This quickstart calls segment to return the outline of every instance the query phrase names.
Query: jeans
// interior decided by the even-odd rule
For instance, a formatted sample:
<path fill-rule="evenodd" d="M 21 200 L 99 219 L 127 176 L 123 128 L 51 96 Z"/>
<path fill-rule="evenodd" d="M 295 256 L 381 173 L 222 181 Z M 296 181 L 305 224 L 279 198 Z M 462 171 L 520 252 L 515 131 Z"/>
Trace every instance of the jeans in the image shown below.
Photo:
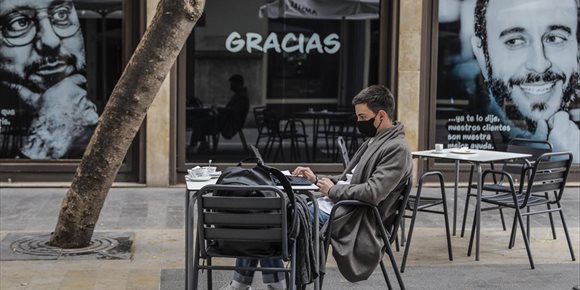
<path fill-rule="evenodd" d="M 255 267 L 260 263 L 261 267 L 282 267 L 283 263 L 281 259 L 251 259 L 238 258 L 236 261 L 236 267 Z M 248 270 L 236 270 L 234 276 L 234 280 L 240 283 L 247 285 L 251 285 L 253 281 L 254 271 Z M 276 283 L 274 282 L 284 281 L 285 277 L 284 272 L 275 272 L 265 271 L 262 273 L 263 279 L 263 283 L 265 284 Z M 320 228 L 329 220 L 330 215 L 324 212 L 319 210 L 319 214 L 318 219 Z M 314 209 L 313 205 L 309 205 L 309 210 L 310 216 L 314 225 Z"/>
<path fill-rule="evenodd" d="M 238 258 L 236 261 L 236 267 L 255 267 L 260 263 L 261 267 L 283 267 L 283 263 L 281 259 L 249 259 Z M 251 285 L 253 280 L 254 271 L 248 270 L 236 270 L 234 274 L 234 280 L 240 283 L 247 285 Z M 285 276 L 283 272 L 277 272 L 263 271 L 262 274 L 264 284 L 269 284 L 285 280 Z"/>
<path fill-rule="evenodd" d="M 319 209 L 319 214 L 318 218 L 319 222 L 319 228 L 322 228 L 325 223 L 329 220 L 330 216 L 330 215 L 324 212 Z M 311 204 L 310 203 L 309 208 L 310 216 L 314 225 L 314 214 L 315 214 L 313 205 Z"/>

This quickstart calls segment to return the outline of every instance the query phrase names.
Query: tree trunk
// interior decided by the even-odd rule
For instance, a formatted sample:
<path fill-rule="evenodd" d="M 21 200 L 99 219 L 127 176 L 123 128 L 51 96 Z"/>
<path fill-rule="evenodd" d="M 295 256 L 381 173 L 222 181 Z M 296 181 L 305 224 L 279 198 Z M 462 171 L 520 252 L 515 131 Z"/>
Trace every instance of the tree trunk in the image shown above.
<path fill-rule="evenodd" d="M 92 237 L 101 210 L 109 190 L 115 178 L 129 147 L 157 93 L 195 24 L 203 12 L 205 0 L 160 0 L 155 15 L 114 89 L 76 172 L 71 185 L 62 204 L 58 222 L 50 241 L 51 245 L 63 248 L 76 248 L 88 246 Z"/>

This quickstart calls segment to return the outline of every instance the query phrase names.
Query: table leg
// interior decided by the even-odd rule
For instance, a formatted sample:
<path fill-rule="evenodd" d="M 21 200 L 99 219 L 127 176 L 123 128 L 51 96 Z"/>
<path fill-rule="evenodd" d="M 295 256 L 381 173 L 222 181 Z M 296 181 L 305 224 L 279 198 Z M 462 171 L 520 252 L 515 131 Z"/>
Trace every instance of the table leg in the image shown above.
<path fill-rule="evenodd" d="M 191 289 L 190 281 L 190 270 L 189 272 L 190 264 L 190 257 L 191 255 L 189 247 L 190 243 L 190 237 L 189 230 L 191 227 L 189 213 L 189 207 L 190 195 L 188 190 L 186 188 L 185 193 L 185 208 L 184 206 L 185 214 L 185 234 L 186 238 L 185 247 L 185 253 L 186 257 L 185 262 L 185 283 L 186 289 Z"/>
<path fill-rule="evenodd" d="M 459 172 L 459 160 L 455 160 L 455 172 L 454 195 L 453 216 L 453 236 L 456 236 L 457 213 L 458 193 Z"/>
<path fill-rule="evenodd" d="M 476 261 L 479 261 L 480 247 L 480 234 L 481 222 L 480 224 L 481 218 L 480 219 L 481 212 L 481 208 L 482 186 L 482 168 L 480 163 L 477 163 L 477 171 L 478 175 L 477 188 L 477 192 L 476 215 Z"/>

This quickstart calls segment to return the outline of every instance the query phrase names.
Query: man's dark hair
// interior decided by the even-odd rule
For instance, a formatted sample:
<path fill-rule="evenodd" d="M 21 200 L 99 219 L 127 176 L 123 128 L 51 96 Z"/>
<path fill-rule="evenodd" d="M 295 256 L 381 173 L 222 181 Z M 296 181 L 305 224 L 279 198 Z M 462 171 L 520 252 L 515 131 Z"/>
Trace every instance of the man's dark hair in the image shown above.
<path fill-rule="evenodd" d="M 373 113 L 377 114 L 381 110 L 385 111 L 390 119 L 393 120 L 394 117 L 395 103 L 393 95 L 387 87 L 380 85 L 373 85 L 369 87 L 364 89 L 355 96 L 352 101 L 353 106 L 360 104 L 366 104 Z"/>
<path fill-rule="evenodd" d="M 487 22 L 486 18 L 488 5 L 490 0 L 477 0 L 476 2 L 474 14 L 474 30 L 475 36 L 479 38 L 481 41 L 482 48 L 486 59 L 487 70 L 490 77 L 492 74 L 492 70 L 489 59 L 489 53 L 487 39 L 488 38 L 486 26 Z M 577 43 L 580 43 L 580 22 L 577 22 L 577 28 L 576 33 Z M 580 13 L 579 0 L 576 1 L 577 8 L 577 12 L 580 18 Z"/>

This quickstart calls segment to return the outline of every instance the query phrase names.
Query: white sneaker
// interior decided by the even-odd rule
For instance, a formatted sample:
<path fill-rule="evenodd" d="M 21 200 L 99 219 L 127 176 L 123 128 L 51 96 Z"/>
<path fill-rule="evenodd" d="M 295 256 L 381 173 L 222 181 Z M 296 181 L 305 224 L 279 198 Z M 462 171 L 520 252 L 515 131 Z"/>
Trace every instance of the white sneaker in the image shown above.
<path fill-rule="evenodd" d="M 251 286 L 240 283 L 236 281 L 230 281 L 229 283 L 221 287 L 219 290 L 250 290 L 252 289 Z"/>

